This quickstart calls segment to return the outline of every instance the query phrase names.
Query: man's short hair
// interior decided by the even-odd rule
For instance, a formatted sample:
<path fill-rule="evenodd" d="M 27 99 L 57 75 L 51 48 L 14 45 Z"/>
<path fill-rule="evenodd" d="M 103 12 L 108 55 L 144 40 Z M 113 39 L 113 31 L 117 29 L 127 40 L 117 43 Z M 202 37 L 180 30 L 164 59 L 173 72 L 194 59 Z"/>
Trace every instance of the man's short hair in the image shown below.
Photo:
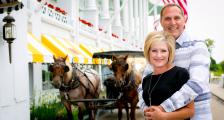
<path fill-rule="evenodd" d="M 167 4 L 161 9 L 160 16 L 160 20 L 163 16 L 163 13 L 166 8 L 171 7 L 178 7 L 181 11 L 181 15 L 184 16 L 184 11 L 183 10 L 178 4 L 170 3 L 171 4 Z"/>

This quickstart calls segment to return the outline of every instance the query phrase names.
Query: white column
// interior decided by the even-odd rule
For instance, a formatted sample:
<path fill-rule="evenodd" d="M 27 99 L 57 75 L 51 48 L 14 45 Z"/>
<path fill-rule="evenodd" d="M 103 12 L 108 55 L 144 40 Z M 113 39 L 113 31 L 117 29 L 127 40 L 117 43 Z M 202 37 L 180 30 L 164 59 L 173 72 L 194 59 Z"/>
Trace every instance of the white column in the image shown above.
<path fill-rule="evenodd" d="M 99 15 L 98 10 L 96 4 L 96 0 L 86 0 L 85 9 L 83 12 L 84 16 L 82 17 L 86 17 L 84 19 L 93 24 L 93 26 L 97 31 L 98 29 L 98 18 L 99 20 L 98 15 Z"/>
<path fill-rule="evenodd" d="M 111 26 L 110 21 L 109 6 L 109 0 L 103 0 L 102 2 L 102 6 L 101 4 L 102 8 L 100 17 L 100 21 L 99 24 L 100 28 L 104 29 L 103 30 L 103 32 L 105 32 L 107 36 L 108 39 L 111 35 Z M 102 32 L 101 34 L 103 34 Z"/>
<path fill-rule="evenodd" d="M 129 0 L 129 8 L 128 6 L 129 10 L 129 29 L 130 35 L 129 33 L 129 37 L 128 41 L 129 39 L 129 44 L 134 44 L 134 38 L 133 40 L 134 36 L 134 18 L 133 14 L 134 16 L 133 9 L 133 0 Z"/>
<path fill-rule="evenodd" d="M 143 36 L 144 40 L 143 38 L 142 43 L 144 43 L 145 38 L 147 35 L 149 30 L 147 26 L 148 26 L 148 0 L 143 0 L 143 25 L 144 23 L 143 28 Z"/>
<path fill-rule="evenodd" d="M 68 2 L 71 4 L 71 14 L 70 12 L 71 16 L 70 19 L 71 17 L 71 22 L 73 29 L 74 30 L 70 32 L 73 32 L 71 34 L 72 40 L 77 40 L 76 36 L 79 34 L 79 15 L 80 17 L 79 12 L 79 0 L 72 0 Z"/>
<path fill-rule="evenodd" d="M 33 63 L 32 65 L 33 79 L 32 77 L 33 83 L 33 91 L 35 96 L 33 96 L 35 104 L 39 104 L 37 103 L 41 104 L 39 102 L 42 90 L 42 84 L 43 86 L 42 77 L 42 67 L 41 63 Z"/>
<path fill-rule="evenodd" d="M 116 18 L 115 19 L 113 23 L 112 30 L 114 34 L 115 32 L 116 36 L 117 34 L 120 39 L 122 39 L 123 38 L 122 33 L 121 16 L 120 18 L 120 0 L 114 0 L 114 14 Z"/>
<path fill-rule="evenodd" d="M 17 29 L 15 32 L 16 32 L 17 36 L 16 38 L 11 45 L 12 49 L 12 61 L 11 65 L 9 62 L 8 49 L 8 45 L 1 37 L 0 40 L 1 40 L 0 45 L 0 67 L 1 65 L 0 74 L 1 78 L 0 79 L 1 82 L 0 87 L 0 120 L 29 120 L 30 118 L 30 108 L 29 87 L 28 71 L 27 46 L 27 32 L 28 18 L 27 11 L 26 7 L 25 7 L 21 10 L 17 11 L 13 11 L 11 14 L 15 19 L 14 23 Z M 24 6 L 26 6 L 27 6 L 27 0 L 23 0 Z M 0 16 L 1 21 L 5 15 L 6 17 L 6 13 Z M 2 22 L 0 24 L 2 30 L 2 27 L 4 23 Z"/>
<path fill-rule="evenodd" d="M 123 29 L 124 27 L 123 32 L 123 38 L 127 40 L 128 39 L 129 29 L 129 19 L 128 6 L 129 8 L 128 2 L 127 2 L 124 7 L 122 11 L 123 15 L 122 13 L 123 19 Z"/>
<path fill-rule="evenodd" d="M 134 16 L 135 18 L 139 16 L 138 13 L 138 3 L 139 5 L 138 0 L 134 0 L 133 5 L 134 3 Z"/>
<path fill-rule="evenodd" d="M 139 12 L 138 10 L 139 16 L 139 38 L 137 39 L 138 47 L 139 48 L 143 46 L 141 41 L 143 40 L 143 25 L 144 27 L 143 22 L 143 0 L 139 0 L 139 8 L 138 6 L 139 10 L 138 8 Z"/>
<path fill-rule="evenodd" d="M 86 7 L 85 5 L 86 9 L 88 9 L 92 10 L 97 8 L 96 3 L 96 1 L 94 0 L 86 0 Z"/>
<path fill-rule="evenodd" d="M 139 8 L 138 10 L 138 3 L 139 5 L 138 0 L 134 0 L 133 5 L 134 3 L 134 29 L 135 27 L 134 32 L 135 33 L 134 40 L 135 38 L 134 42 L 134 46 L 138 46 L 138 41 L 137 41 L 139 38 L 139 16 L 138 12 Z"/>
<path fill-rule="evenodd" d="M 103 0 L 102 3 L 101 7 L 102 5 L 102 12 L 101 10 L 102 14 L 101 12 L 101 18 L 106 18 L 106 19 L 110 18 L 109 9 L 109 0 Z"/>
<path fill-rule="evenodd" d="M 114 10 L 116 18 L 115 17 L 114 24 L 116 26 L 121 26 L 121 22 L 120 11 L 119 12 L 120 8 L 120 0 L 114 0 Z"/>

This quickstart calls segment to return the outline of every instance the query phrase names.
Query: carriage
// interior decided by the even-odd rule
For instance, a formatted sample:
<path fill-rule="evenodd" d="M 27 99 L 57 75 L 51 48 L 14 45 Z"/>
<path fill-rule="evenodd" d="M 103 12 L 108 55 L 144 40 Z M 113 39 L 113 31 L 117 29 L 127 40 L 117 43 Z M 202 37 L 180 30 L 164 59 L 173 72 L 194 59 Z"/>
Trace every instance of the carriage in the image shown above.
<path fill-rule="evenodd" d="M 93 59 L 97 59 L 101 61 L 107 60 L 107 64 L 98 64 L 99 70 L 99 74 L 100 72 L 99 78 L 95 76 L 95 72 L 89 70 L 87 73 L 83 73 L 76 67 L 74 70 L 74 66 L 69 66 L 73 68 L 70 75 L 71 81 L 68 81 L 66 85 L 61 82 L 66 81 L 69 75 L 65 77 L 64 76 L 69 70 L 67 63 L 65 63 L 66 58 L 62 58 L 61 63 L 56 64 L 61 64 L 61 70 L 55 68 L 54 70 L 50 70 L 54 75 L 58 71 L 62 71 L 60 75 L 58 73 L 58 78 L 54 77 L 53 81 L 61 79 L 60 85 L 59 84 L 55 84 L 61 91 L 62 100 L 68 112 L 68 116 L 72 119 L 71 110 L 71 104 L 79 105 L 79 111 L 83 111 L 82 105 L 80 103 L 85 105 L 89 112 L 89 119 L 95 119 L 95 114 L 97 109 L 118 109 L 118 118 L 121 119 L 122 113 L 122 109 L 125 108 L 127 115 L 127 119 L 131 118 L 131 119 L 135 120 L 135 110 L 137 106 L 138 99 L 137 92 L 137 88 L 142 79 L 141 76 L 144 69 L 146 63 L 144 58 L 143 51 L 110 51 L 106 52 L 94 53 Z M 70 84 L 71 84 L 77 88 L 82 89 L 87 89 L 83 92 L 83 96 L 81 98 L 81 92 L 78 97 L 68 91 L 75 91 L 71 88 Z M 82 112 L 79 113 L 79 119 L 83 119 Z M 58 62 L 58 59 L 54 58 L 55 64 Z M 80 83 L 81 79 L 85 79 L 85 82 L 81 82 Z M 59 86 L 64 86 L 62 91 Z M 132 109 L 129 117 L 129 109 Z M 80 82 L 75 82 L 74 78 L 75 79 Z M 100 85 L 102 85 L 102 87 L 99 91 Z M 101 82 L 102 83 L 98 83 L 100 78 Z"/>

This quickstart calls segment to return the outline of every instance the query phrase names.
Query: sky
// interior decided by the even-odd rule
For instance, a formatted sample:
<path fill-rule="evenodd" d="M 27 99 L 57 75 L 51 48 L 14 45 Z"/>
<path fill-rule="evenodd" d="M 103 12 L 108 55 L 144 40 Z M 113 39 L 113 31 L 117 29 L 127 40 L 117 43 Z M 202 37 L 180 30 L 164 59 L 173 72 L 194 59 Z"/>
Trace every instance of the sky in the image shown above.
<path fill-rule="evenodd" d="M 186 29 L 190 35 L 194 38 L 201 40 L 204 40 L 208 38 L 214 40 L 214 47 L 212 50 L 211 56 L 215 59 L 217 63 L 224 61 L 224 13 L 224 1 L 222 0 L 187 0 L 188 5 L 188 20 L 186 25 Z M 160 5 L 163 5 L 162 0 L 149 0 L 153 3 L 159 3 L 156 1 L 160 1 Z"/>
<path fill-rule="evenodd" d="M 188 0 L 188 11 L 189 17 L 187 25 L 187 30 L 190 34 L 191 35 L 199 39 L 204 39 L 209 38 L 215 41 L 215 44 L 211 54 L 212 56 L 216 61 L 218 63 L 222 61 L 224 61 L 224 16 L 224 6 L 223 8 L 224 1 L 222 0 Z"/>

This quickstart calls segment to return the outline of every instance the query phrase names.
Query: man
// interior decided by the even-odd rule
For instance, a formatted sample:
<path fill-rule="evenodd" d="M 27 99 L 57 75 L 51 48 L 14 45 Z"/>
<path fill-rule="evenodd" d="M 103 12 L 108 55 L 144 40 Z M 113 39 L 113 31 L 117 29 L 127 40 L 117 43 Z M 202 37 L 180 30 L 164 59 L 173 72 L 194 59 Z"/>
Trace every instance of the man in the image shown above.
<path fill-rule="evenodd" d="M 174 62 L 176 66 L 184 67 L 188 70 L 190 74 L 190 78 L 187 83 L 184 84 L 180 90 L 175 93 L 169 98 L 162 103 L 161 105 L 156 108 L 155 106 L 151 107 L 146 106 L 142 97 L 142 85 L 140 85 L 138 89 L 139 97 L 139 102 L 138 104 L 144 112 L 146 119 L 152 119 L 157 117 L 161 117 L 159 113 L 163 111 L 167 112 L 171 112 L 179 109 L 187 105 L 190 101 L 194 100 L 195 108 L 195 112 L 194 117 L 190 120 L 212 120 L 211 112 L 210 107 L 210 99 L 211 97 L 209 87 L 209 74 L 210 56 L 207 47 L 203 41 L 196 40 L 192 40 L 187 34 L 185 30 L 186 18 L 184 15 L 183 10 L 178 5 L 174 4 L 169 4 L 164 6 L 160 14 L 160 22 L 163 30 L 171 34 L 175 37 L 176 41 L 176 51 L 175 58 Z"/>

